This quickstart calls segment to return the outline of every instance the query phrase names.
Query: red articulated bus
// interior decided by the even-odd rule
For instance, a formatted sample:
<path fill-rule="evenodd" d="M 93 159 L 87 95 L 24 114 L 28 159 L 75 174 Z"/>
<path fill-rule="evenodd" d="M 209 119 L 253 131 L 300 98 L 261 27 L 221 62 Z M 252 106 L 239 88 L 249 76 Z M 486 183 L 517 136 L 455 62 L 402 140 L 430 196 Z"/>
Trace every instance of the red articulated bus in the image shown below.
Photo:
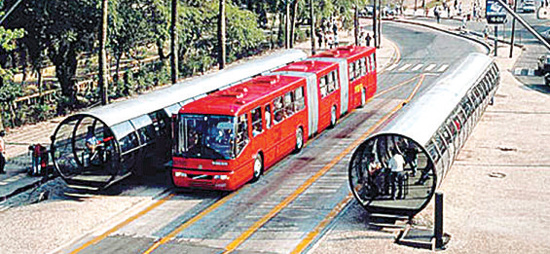
<path fill-rule="evenodd" d="M 264 171 L 293 151 L 300 151 L 309 138 L 329 127 L 335 125 L 339 117 L 352 109 L 364 104 L 376 91 L 376 70 L 374 60 L 375 48 L 354 46 L 347 46 L 325 52 L 301 62 L 293 63 L 272 72 L 224 90 L 218 91 L 183 106 L 174 118 L 174 132 L 172 174 L 173 183 L 178 187 L 220 190 L 234 190 L 248 182 L 258 180 Z"/>

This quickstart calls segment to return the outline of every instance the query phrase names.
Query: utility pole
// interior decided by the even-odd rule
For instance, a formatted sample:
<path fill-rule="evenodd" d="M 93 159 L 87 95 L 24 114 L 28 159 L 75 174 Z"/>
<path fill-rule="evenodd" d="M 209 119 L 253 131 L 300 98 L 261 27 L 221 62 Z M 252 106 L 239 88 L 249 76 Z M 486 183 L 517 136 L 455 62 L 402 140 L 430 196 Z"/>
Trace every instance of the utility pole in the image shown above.
<path fill-rule="evenodd" d="M 497 55 L 497 51 L 498 47 L 497 42 L 498 44 L 498 37 L 497 39 L 498 33 L 498 25 L 495 25 L 494 28 L 494 54 L 495 58 Z"/>
<path fill-rule="evenodd" d="M 178 77 L 178 49 L 177 45 L 178 41 L 176 28 L 177 22 L 177 18 L 178 14 L 177 9 L 177 4 L 178 0 L 172 0 L 171 11 L 171 25 L 170 29 L 171 37 L 171 62 L 170 60 L 171 66 L 171 80 L 172 84 L 176 84 Z"/>
<path fill-rule="evenodd" d="M 219 0 L 219 13 L 218 28 L 218 32 L 219 54 L 219 69 L 223 69 L 225 67 L 226 59 L 226 47 L 225 43 L 226 39 L 226 35 L 225 10 L 225 0 Z"/>
<path fill-rule="evenodd" d="M 102 105 L 106 105 L 109 103 L 108 96 L 108 75 L 107 70 L 106 43 L 107 35 L 108 13 L 108 0 L 102 0 L 101 6 L 102 10 L 101 26 L 100 33 L 100 40 L 99 63 L 99 83 L 101 102 Z"/>
<path fill-rule="evenodd" d="M 381 46 L 382 28 L 381 19 L 382 21 L 382 12 L 379 12 L 378 15 L 379 15 L 378 20 L 378 44 L 377 48 L 379 48 Z M 382 2 L 383 1 L 379 0 L 379 5 L 378 5 L 381 10 L 382 8 Z"/>
<path fill-rule="evenodd" d="M 377 31 L 378 33 L 377 26 L 377 0 L 374 0 L 373 3 L 373 32 L 374 46 L 377 48 L 379 48 L 378 41 L 378 36 Z"/>
<path fill-rule="evenodd" d="M 290 21 L 289 14 L 290 16 L 289 0 L 285 0 L 285 47 L 286 49 L 290 48 Z"/>
<path fill-rule="evenodd" d="M 513 54 L 514 43 L 515 27 L 515 17 L 513 17 L 512 23 L 511 34 L 510 51 L 509 58 L 512 58 Z M 514 12 L 518 11 L 517 10 L 517 1 L 519 0 L 514 0 Z"/>
<path fill-rule="evenodd" d="M 311 24 L 310 24 L 311 42 L 311 54 L 314 55 L 315 55 L 315 20 L 314 13 L 313 0 L 309 0 L 310 14 L 310 20 Z"/>

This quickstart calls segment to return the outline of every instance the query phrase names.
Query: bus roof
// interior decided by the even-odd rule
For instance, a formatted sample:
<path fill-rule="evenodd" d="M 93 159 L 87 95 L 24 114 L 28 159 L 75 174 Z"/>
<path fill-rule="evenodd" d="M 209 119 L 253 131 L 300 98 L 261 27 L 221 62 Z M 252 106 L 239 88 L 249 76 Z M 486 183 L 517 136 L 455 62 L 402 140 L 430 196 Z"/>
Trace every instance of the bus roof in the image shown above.
<path fill-rule="evenodd" d="M 349 62 L 350 61 L 354 61 L 357 58 L 367 53 L 374 52 L 376 48 L 372 47 L 358 46 L 351 45 L 347 45 L 349 46 L 345 46 L 337 47 L 337 48 L 322 52 L 318 54 L 312 56 L 312 58 L 320 57 L 343 58 L 347 58 Z"/>
<path fill-rule="evenodd" d="M 262 100 L 281 95 L 278 91 L 284 91 L 286 87 L 290 87 L 302 81 L 305 85 L 306 79 L 302 77 L 297 77 L 278 75 L 270 75 L 268 76 L 261 76 L 227 89 L 215 92 L 207 96 L 187 104 L 180 109 L 179 113 L 196 114 L 225 115 L 230 115 L 237 116 L 243 111 L 251 109 L 256 105 L 256 102 L 263 103 Z"/>
<path fill-rule="evenodd" d="M 311 73 L 320 74 L 326 72 L 327 69 L 337 68 L 337 63 L 331 62 L 325 62 L 317 60 L 303 60 L 305 61 L 295 62 L 274 71 L 277 72 L 291 71 L 302 72 L 307 72 Z"/>

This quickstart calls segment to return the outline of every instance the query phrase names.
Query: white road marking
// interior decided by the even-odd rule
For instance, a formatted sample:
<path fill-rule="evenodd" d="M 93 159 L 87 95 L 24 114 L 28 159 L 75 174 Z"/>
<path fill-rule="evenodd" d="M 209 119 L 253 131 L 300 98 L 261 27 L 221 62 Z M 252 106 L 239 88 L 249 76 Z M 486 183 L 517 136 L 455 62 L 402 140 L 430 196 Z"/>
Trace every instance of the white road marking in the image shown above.
<path fill-rule="evenodd" d="M 436 67 L 436 64 L 431 64 L 424 70 L 426 71 L 430 71 Z"/>
<path fill-rule="evenodd" d="M 439 72 L 444 72 L 449 66 L 450 65 L 445 65 L 447 64 L 443 65 L 436 71 Z"/>
<path fill-rule="evenodd" d="M 420 69 L 423 65 L 424 64 L 419 64 L 415 66 L 412 70 L 412 71 L 416 71 Z"/>
<path fill-rule="evenodd" d="M 394 69 L 399 65 L 397 64 L 395 64 L 391 66 L 386 69 L 388 71 L 390 71 Z"/>
<path fill-rule="evenodd" d="M 400 69 L 399 67 L 399 71 L 403 71 L 410 67 L 412 64 L 408 63 L 410 64 L 407 64 L 403 65 Z"/>

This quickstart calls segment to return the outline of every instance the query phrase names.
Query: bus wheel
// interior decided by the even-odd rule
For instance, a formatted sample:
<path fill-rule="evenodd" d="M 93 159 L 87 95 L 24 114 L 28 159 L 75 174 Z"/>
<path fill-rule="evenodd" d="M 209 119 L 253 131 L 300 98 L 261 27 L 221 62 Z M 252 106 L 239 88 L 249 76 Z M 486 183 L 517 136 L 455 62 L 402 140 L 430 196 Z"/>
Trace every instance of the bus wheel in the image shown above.
<path fill-rule="evenodd" d="M 304 145 L 304 141 L 303 130 L 300 126 L 296 131 L 296 140 L 295 153 L 298 153 L 302 149 Z"/>
<path fill-rule="evenodd" d="M 263 163 L 262 156 L 259 154 L 257 154 L 254 163 L 253 173 L 253 177 L 251 181 L 251 182 L 255 182 L 258 181 L 263 173 Z"/>
<path fill-rule="evenodd" d="M 331 112 L 330 127 L 333 128 L 336 124 L 337 120 L 336 111 L 336 106 L 333 106 Z"/>
<path fill-rule="evenodd" d="M 362 89 L 361 98 L 361 102 L 360 106 L 362 107 L 365 106 L 366 102 L 366 93 L 365 89 Z"/>

